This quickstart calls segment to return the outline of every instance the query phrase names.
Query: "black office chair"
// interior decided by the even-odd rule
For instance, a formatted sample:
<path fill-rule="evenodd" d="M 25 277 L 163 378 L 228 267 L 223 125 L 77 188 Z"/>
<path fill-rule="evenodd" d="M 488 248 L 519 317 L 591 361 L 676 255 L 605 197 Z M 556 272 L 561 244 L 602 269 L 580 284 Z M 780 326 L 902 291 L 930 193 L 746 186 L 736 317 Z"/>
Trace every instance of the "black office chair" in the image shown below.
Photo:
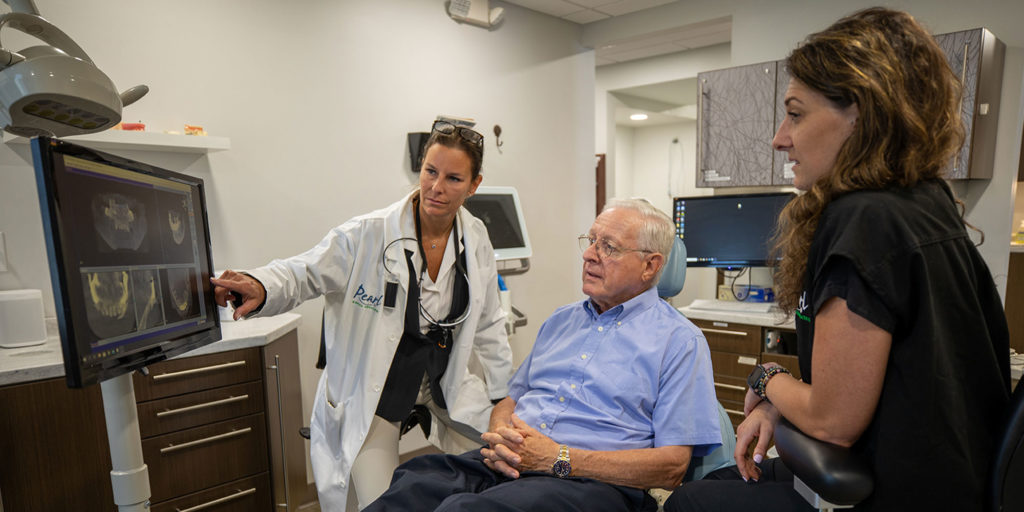
<path fill-rule="evenodd" d="M 873 489 L 873 477 L 866 463 L 845 448 L 814 439 L 804 434 L 787 421 L 782 420 L 775 430 L 775 442 L 781 459 L 795 476 L 794 487 L 811 505 L 822 510 L 849 508 L 869 496 Z M 997 438 L 996 450 L 989 482 L 986 510 L 999 511 L 1024 510 L 1024 446 L 1024 386 L 1018 383 L 1012 395 L 1004 424 L 1004 429 Z"/>

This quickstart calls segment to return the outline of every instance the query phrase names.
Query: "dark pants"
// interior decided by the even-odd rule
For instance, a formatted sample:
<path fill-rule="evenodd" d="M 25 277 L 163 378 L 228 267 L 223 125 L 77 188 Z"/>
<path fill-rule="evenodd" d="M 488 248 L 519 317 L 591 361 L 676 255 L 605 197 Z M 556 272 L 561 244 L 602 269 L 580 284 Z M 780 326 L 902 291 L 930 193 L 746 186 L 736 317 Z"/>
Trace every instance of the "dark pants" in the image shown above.
<path fill-rule="evenodd" d="M 656 504 L 643 490 L 612 485 L 589 479 L 560 479 L 545 473 L 523 473 L 519 479 L 511 479 L 492 471 L 484 465 L 478 449 L 459 455 L 425 455 L 412 459 L 396 468 L 390 488 L 362 512 L 464 511 L 525 512 L 639 512 L 656 510 Z"/>
<path fill-rule="evenodd" d="M 736 466 L 731 466 L 709 473 L 703 480 L 685 483 L 674 491 L 664 504 L 664 512 L 710 512 L 756 510 L 787 511 L 811 511 L 815 510 L 793 488 L 793 474 L 776 458 L 764 460 L 759 466 L 762 472 L 758 481 L 744 482 Z"/>

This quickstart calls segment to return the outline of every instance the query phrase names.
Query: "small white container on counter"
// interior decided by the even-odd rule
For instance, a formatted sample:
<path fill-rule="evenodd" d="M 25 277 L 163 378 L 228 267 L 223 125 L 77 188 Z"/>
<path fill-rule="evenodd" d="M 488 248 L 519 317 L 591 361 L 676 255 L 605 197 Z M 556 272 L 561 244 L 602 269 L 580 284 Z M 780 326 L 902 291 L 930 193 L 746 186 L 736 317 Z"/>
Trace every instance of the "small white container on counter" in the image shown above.
<path fill-rule="evenodd" d="M 16 348 L 42 344 L 46 342 L 46 334 L 41 291 L 33 289 L 0 291 L 0 348 Z"/>

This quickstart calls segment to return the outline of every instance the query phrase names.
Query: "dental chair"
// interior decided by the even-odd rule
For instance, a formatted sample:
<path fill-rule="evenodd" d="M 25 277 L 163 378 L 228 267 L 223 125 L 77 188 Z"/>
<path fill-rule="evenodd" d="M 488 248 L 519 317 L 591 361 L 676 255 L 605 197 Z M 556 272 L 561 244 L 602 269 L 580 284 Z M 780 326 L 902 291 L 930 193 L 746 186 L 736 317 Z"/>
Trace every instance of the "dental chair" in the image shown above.
<path fill-rule="evenodd" d="M 869 496 L 873 489 L 873 477 L 866 463 L 845 448 L 809 437 L 786 420 L 781 420 L 775 430 L 775 442 L 781 459 L 794 475 L 794 487 L 811 505 L 821 510 L 850 508 Z M 1024 387 L 1019 382 L 1012 394 L 1002 430 L 996 438 L 996 449 L 990 474 L 984 510 L 994 512 L 1024 510 L 1024 419 Z"/>
<path fill-rule="evenodd" d="M 707 474 L 718 469 L 735 464 L 733 457 L 736 439 L 735 432 L 730 419 L 723 406 L 719 403 L 718 408 L 722 439 L 722 445 L 711 453 L 702 457 L 692 457 L 687 472 L 683 479 L 683 483 L 702 479 Z M 665 264 L 665 268 L 659 280 L 657 287 L 659 296 L 666 301 L 680 293 L 685 283 L 686 271 L 686 259 L 687 251 L 682 239 L 675 238 L 672 250 Z M 648 492 L 658 503 L 658 509 L 671 492 L 658 489 L 653 489 Z"/>

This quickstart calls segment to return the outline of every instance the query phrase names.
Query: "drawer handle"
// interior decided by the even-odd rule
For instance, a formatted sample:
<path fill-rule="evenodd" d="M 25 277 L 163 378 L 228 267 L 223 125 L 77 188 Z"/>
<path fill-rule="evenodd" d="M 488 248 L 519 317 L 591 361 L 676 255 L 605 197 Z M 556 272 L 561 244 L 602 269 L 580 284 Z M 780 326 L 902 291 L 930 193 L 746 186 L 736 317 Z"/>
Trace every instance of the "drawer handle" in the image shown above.
<path fill-rule="evenodd" d="M 166 447 L 160 449 L 160 453 L 163 454 L 198 445 L 242 435 L 251 432 L 251 427 L 247 427 L 239 430 L 235 430 L 225 433 L 176 445 L 172 444 Z"/>
<path fill-rule="evenodd" d="M 709 328 L 701 328 L 702 331 L 711 333 L 728 335 L 744 337 L 748 335 L 746 332 L 729 330 Z"/>
<path fill-rule="evenodd" d="M 714 386 L 723 388 L 731 390 L 742 391 L 746 391 L 746 387 L 741 386 L 722 383 L 714 382 Z"/>
<path fill-rule="evenodd" d="M 185 509 L 175 508 L 176 512 L 196 512 L 217 505 L 232 501 L 248 495 L 255 494 L 257 488 L 250 488 L 227 496 Z"/>
<path fill-rule="evenodd" d="M 248 399 L 250 395 L 246 394 L 239 396 L 234 396 L 227 398 L 180 408 L 161 411 L 156 413 L 157 418 L 196 410 L 235 402 L 244 401 Z"/>
<path fill-rule="evenodd" d="M 744 413 L 741 411 L 736 410 L 732 409 L 727 409 L 723 408 L 728 414 L 737 415 L 743 417 Z"/>
<path fill-rule="evenodd" d="M 242 360 L 222 364 L 174 372 L 157 375 L 153 377 L 153 381 L 170 378 L 174 378 L 212 371 L 241 366 L 245 366 L 246 362 Z"/>

